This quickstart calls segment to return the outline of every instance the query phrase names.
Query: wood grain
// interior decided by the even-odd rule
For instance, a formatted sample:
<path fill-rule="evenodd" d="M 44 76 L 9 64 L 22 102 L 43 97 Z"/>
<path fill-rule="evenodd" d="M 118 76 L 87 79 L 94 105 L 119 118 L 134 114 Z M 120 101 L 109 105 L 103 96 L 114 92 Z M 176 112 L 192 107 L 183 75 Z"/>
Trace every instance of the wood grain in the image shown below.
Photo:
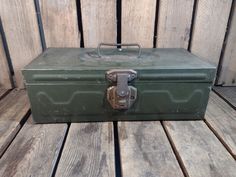
<path fill-rule="evenodd" d="M 200 177 L 204 176 L 209 177 L 220 177 L 224 176 L 231 177 L 236 177 L 236 165 L 235 161 L 218 139 L 215 136 L 203 121 L 165 121 L 164 125 L 171 136 L 177 150 L 180 155 L 190 177 Z"/>
<path fill-rule="evenodd" d="M 122 169 L 122 173 L 124 177 L 128 177 L 159 176 L 166 177 L 179 176 L 183 176 L 182 172 L 180 168 L 173 152 L 163 129 L 159 121 L 153 122 L 146 121 L 144 122 L 119 122 L 118 125 L 120 145 L 121 163 Z"/>
<path fill-rule="evenodd" d="M 226 86 L 222 87 L 218 86 L 217 87 L 213 87 L 214 91 L 216 91 L 218 95 L 219 95 L 228 103 L 235 109 L 236 109 L 236 87 L 224 87 Z"/>
<path fill-rule="evenodd" d="M 29 110 L 30 107 L 27 95 L 26 94 L 25 90 L 13 90 L 5 97 L 0 101 L 0 158 L 6 148 L 10 143 L 14 137 L 21 127 L 21 121 L 25 116 Z"/>
<path fill-rule="evenodd" d="M 210 99 L 207 108 L 206 116 L 206 120 L 210 125 L 217 133 L 220 137 L 225 143 L 228 146 L 234 157 L 236 160 L 236 111 L 218 96 L 214 93 L 212 92 L 210 95 Z"/>
<path fill-rule="evenodd" d="M 40 7 L 45 38 L 47 47 L 80 47 L 80 33 L 78 29 L 77 14 L 76 5 L 76 1 L 74 0 L 39 0 Z"/>
<path fill-rule="evenodd" d="M 197 1 L 195 18 L 193 28 L 191 45 L 190 48 L 191 52 L 203 58 L 207 61 L 213 64 L 217 65 L 219 61 L 221 51 L 226 30 L 229 15 L 231 6 L 232 0 L 199 0 Z"/>
<path fill-rule="evenodd" d="M 233 14 L 231 20 L 231 22 L 227 38 L 226 43 L 224 54 L 222 59 L 223 61 L 222 65 L 222 69 L 219 77 L 218 84 L 226 86 L 236 86 L 236 49 L 235 51 L 236 45 L 236 3 L 233 3 Z"/>
<path fill-rule="evenodd" d="M 3 26 L 5 33 L 11 57 L 16 79 L 16 85 L 19 87 L 24 87 L 23 80 L 21 72 L 21 69 L 38 55 L 40 54 L 42 50 L 41 45 L 36 15 L 34 1 L 22 0 L 1 0 L 0 10 L 0 14 L 2 19 Z"/>
<path fill-rule="evenodd" d="M 10 75 L 9 67 L 8 67 L 6 55 L 4 50 L 2 38 L 1 33 L 0 36 L 0 87 L 3 88 L 9 89 L 12 88 L 11 82 L 10 79 L 11 76 Z"/>
<path fill-rule="evenodd" d="M 8 89 L 0 88 L 0 100 L 10 91 Z"/>
<path fill-rule="evenodd" d="M 82 22 L 83 26 L 84 46 L 87 47 L 97 47 L 99 43 L 103 42 L 110 43 L 116 43 L 117 32 L 116 23 L 116 0 L 95 0 L 91 1 L 85 0 L 80 0 L 81 4 Z"/>
<path fill-rule="evenodd" d="M 59 152 L 61 148 L 63 140 L 65 136 L 67 128 L 67 124 L 33 124 L 31 118 L 25 123 L 25 124 L 3 156 L 0 160 L 0 175 L 3 177 L 16 176 L 14 177 L 23 176 L 35 176 L 40 177 L 51 176 L 57 160 Z"/>
<path fill-rule="evenodd" d="M 140 1 L 133 0 L 130 0 L 126 1 L 122 1 L 122 21 L 121 19 L 122 25 L 122 38 L 122 43 L 137 43 L 141 45 L 143 47 L 153 47 L 154 28 L 155 20 L 156 4 L 156 0 L 138 0 Z"/>
<path fill-rule="evenodd" d="M 194 0 L 160 0 L 159 3 L 158 21 L 157 28 L 157 41 L 156 43 L 158 48 L 183 48 L 187 49 L 188 47 L 190 35 L 191 26 L 191 22 L 193 9 Z"/>
<path fill-rule="evenodd" d="M 60 161 L 58 168 L 56 172 L 56 176 L 61 177 L 61 176 L 65 177 L 68 176 L 72 177 L 77 176 L 85 177 L 83 176 L 110 177 L 115 176 L 114 148 L 113 127 L 112 123 L 72 123 L 67 138 Z"/>

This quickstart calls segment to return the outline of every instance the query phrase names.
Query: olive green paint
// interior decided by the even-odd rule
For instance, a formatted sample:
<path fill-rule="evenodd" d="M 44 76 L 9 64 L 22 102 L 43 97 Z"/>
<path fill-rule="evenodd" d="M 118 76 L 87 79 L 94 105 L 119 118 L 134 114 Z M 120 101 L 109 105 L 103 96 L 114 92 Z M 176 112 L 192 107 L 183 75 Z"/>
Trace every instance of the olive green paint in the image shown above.
<path fill-rule="evenodd" d="M 56 48 L 50 48 L 25 67 L 23 71 L 30 100 L 33 117 L 36 123 L 63 122 L 100 121 L 123 120 L 170 120 L 203 119 L 205 112 L 213 79 L 215 75 L 215 67 L 209 64 L 192 54 L 183 49 L 142 49 L 141 57 L 137 58 L 137 50 L 133 49 L 124 49 L 120 51 L 117 49 L 101 49 L 101 53 L 102 57 L 98 57 L 96 49 Z M 129 109 L 120 111 L 112 109 L 106 98 L 106 89 L 113 84 L 106 80 L 105 73 L 111 69 L 132 69 L 137 71 L 137 78 L 129 84 L 137 88 L 138 94 L 137 99 L 133 106 Z"/>

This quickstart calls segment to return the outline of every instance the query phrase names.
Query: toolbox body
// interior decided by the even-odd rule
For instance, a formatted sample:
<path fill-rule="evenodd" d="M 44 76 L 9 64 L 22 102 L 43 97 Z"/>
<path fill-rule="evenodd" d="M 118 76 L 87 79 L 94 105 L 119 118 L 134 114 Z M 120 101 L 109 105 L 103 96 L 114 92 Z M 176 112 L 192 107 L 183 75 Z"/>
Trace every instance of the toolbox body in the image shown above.
<path fill-rule="evenodd" d="M 71 122 L 94 121 L 138 120 L 190 120 L 203 119 L 205 112 L 216 68 L 194 55 L 183 49 L 142 49 L 142 51 L 133 48 L 121 49 L 105 48 L 107 49 L 65 48 L 49 48 L 43 53 L 23 69 L 23 73 L 30 102 L 33 119 L 37 123 Z"/>

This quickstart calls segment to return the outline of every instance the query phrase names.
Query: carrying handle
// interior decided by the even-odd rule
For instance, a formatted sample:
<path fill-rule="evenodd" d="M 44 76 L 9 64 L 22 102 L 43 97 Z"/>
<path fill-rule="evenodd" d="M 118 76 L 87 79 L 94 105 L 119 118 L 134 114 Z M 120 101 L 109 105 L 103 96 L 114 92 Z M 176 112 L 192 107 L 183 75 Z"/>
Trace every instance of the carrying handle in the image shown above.
<path fill-rule="evenodd" d="M 100 49 L 101 49 L 101 46 L 137 46 L 139 50 L 138 49 L 138 53 L 137 57 L 138 59 L 141 55 L 141 46 L 140 45 L 135 43 L 133 44 L 126 44 L 116 43 L 118 44 L 112 43 L 100 43 L 97 48 L 97 53 L 99 57 L 102 57 Z"/>

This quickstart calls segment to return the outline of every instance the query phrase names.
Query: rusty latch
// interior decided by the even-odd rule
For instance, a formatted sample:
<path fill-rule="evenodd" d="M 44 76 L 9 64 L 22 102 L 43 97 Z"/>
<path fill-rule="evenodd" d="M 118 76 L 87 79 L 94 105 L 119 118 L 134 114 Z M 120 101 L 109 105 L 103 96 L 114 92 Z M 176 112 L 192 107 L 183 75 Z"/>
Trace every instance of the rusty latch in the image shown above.
<path fill-rule="evenodd" d="M 113 109 L 117 109 L 121 110 L 124 109 L 128 109 L 132 106 L 135 101 L 137 97 L 137 90 L 135 87 L 128 85 L 129 83 L 137 77 L 137 72 L 133 70 L 129 69 L 127 70 L 121 69 L 113 69 L 106 72 L 106 76 L 107 80 L 113 83 L 113 84 L 117 84 L 112 86 L 107 89 L 107 99 L 111 105 Z"/>

